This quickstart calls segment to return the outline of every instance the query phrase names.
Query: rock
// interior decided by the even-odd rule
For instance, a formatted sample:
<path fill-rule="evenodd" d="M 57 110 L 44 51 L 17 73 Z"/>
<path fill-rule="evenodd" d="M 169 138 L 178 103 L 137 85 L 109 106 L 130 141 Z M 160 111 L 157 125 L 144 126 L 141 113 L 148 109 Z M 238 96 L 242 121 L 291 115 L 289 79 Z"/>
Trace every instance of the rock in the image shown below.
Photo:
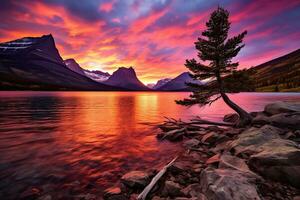
<path fill-rule="evenodd" d="M 252 178 L 248 176 L 246 176 L 241 172 L 236 170 L 224 169 L 217 169 L 207 168 L 203 170 L 200 176 L 200 181 L 201 189 L 203 193 L 208 199 L 217 200 L 260 200 L 259 194 L 257 192 L 255 184 L 255 177 Z"/>
<path fill-rule="evenodd" d="M 211 126 L 207 126 L 206 129 L 210 131 L 219 132 L 217 131 L 221 131 L 225 130 L 221 128 L 218 126 L 215 125 Z"/>
<path fill-rule="evenodd" d="M 165 132 L 161 139 L 166 139 L 172 141 L 178 141 L 182 140 L 184 135 L 184 130 L 185 130 L 183 127 L 182 129 L 170 130 L 172 131 Z"/>
<path fill-rule="evenodd" d="M 165 196 L 169 196 L 173 197 L 180 196 L 182 195 L 181 188 L 179 184 L 172 181 L 166 181 L 162 192 Z"/>
<path fill-rule="evenodd" d="M 150 181 L 150 177 L 148 173 L 141 171 L 132 171 L 122 176 L 121 181 L 123 184 L 130 188 L 137 189 L 143 189 Z"/>
<path fill-rule="evenodd" d="M 37 199 L 41 194 L 41 190 L 39 188 L 31 187 L 33 188 L 29 188 L 22 193 L 20 197 L 20 199 Z"/>
<path fill-rule="evenodd" d="M 257 124 L 261 125 L 270 124 L 270 120 L 269 116 L 268 116 L 263 112 L 257 112 L 256 116 L 253 118 L 252 122 L 253 124 Z"/>
<path fill-rule="evenodd" d="M 118 187 L 113 187 L 106 189 L 104 192 L 104 199 L 107 200 L 126 200 L 129 198 L 125 198 L 127 197 L 123 194 L 122 193 L 120 188 Z"/>
<path fill-rule="evenodd" d="M 235 123 L 239 120 L 239 115 L 236 113 L 232 113 L 230 114 L 226 114 L 223 119 L 224 122 Z"/>
<path fill-rule="evenodd" d="M 270 117 L 270 121 L 272 125 L 279 127 L 286 128 L 294 129 L 296 130 L 300 129 L 300 112 L 296 113 L 283 113 L 274 115 Z"/>
<path fill-rule="evenodd" d="M 298 112 L 300 112 L 300 104 L 299 102 L 295 103 L 289 102 L 274 102 L 276 103 L 272 103 L 265 106 L 264 111 L 265 112 L 270 115 L 273 115 L 281 113 Z"/>
<path fill-rule="evenodd" d="M 168 171 L 172 173 L 173 174 L 179 174 L 186 171 L 187 169 L 188 171 L 191 167 L 189 162 L 181 161 L 177 161 L 173 163 L 168 169 Z"/>
<path fill-rule="evenodd" d="M 226 169 L 237 170 L 244 173 L 245 175 L 249 174 L 250 176 L 255 177 L 258 179 L 260 178 L 260 177 L 250 170 L 248 166 L 243 159 L 239 158 L 235 156 L 232 156 L 228 154 L 225 154 L 220 157 L 219 165 L 219 169 Z"/>
<path fill-rule="evenodd" d="M 293 196 L 293 200 L 300 200 L 300 196 L 295 196 L 294 198 Z"/>
<path fill-rule="evenodd" d="M 261 150 L 260 148 L 262 144 L 263 144 L 273 139 L 280 139 L 279 133 L 281 135 L 284 131 L 281 129 L 274 127 L 270 125 L 264 125 L 263 127 L 259 128 L 252 127 L 248 129 L 247 129 L 239 135 L 237 139 L 233 141 L 230 145 L 231 147 L 234 151 L 235 155 L 246 151 L 252 154 L 256 152 L 260 152 Z"/>
<path fill-rule="evenodd" d="M 237 135 L 241 133 L 244 129 L 234 128 L 230 128 L 226 130 L 225 130 L 223 134 L 231 137 Z"/>
<path fill-rule="evenodd" d="M 52 196 L 50 195 L 44 195 L 40 197 L 36 200 L 52 200 Z"/>
<path fill-rule="evenodd" d="M 289 184 L 295 187 L 300 188 L 300 150 L 297 145 L 297 144 L 292 141 L 280 139 L 275 139 L 277 140 L 272 140 L 262 145 L 260 153 L 255 154 L 251 156 L 248 164 L 253 170 L 257 172 L 263 176 L 273 180 Z"/>
<path fill-rule="evenodd" d="M 201 192 L 201 185 L 199 183 L 195 183 L 190 185 L 189 185 L 182 190 L 181 191 L 184 195 L 190 197 L 194 198 L 198 200 L 206 200 L 206 197 Z"/>
<path fill-rule="evenodd" d="M 206 134 L 202 137 L 201 142 L 203 143 L 207 143 L 212 144 L 216 142 L 218 138 L 218 134 L 214 132 L 210 132 Z"/>
<path fill-rule="evenodd" d="M 200 143 L 200 141 L 196 139 L 190 139 L 186 141 L 183 143 L 184 148 L 185 147 L 188 148 L 192 148 L 198 146 Z"/>
<path fill-rule="evenodd" d="M 76 195 L 74 199 L 77 200 L 97 200 L 97 199 L 96 195 L 88 193 L 86 194 L 82 194 Z"/>
<path fill-rule="evenodd" d="M 209 158 L 206 162 L 206 164 L 214 164 L 219 162 L 220 160 L 220 154 L 217 154 Z"/>

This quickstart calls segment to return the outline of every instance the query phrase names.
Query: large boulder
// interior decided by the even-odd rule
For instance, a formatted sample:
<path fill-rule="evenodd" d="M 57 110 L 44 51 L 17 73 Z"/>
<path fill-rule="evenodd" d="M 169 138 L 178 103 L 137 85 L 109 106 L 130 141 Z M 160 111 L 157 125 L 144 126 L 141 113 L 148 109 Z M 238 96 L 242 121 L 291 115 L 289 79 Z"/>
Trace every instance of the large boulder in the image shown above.
<path fill-rule="evenodd" d="M 122 176 L 121 181 L 124 185 L 130 188 L 135 189 L 142 189 L 147 186 L 147 184 L 151 181 L 150 179 L 150 175 L 148 173 L 141 171 L 131 171 Z"/>
<path fill-rule="evenodd" d="M 270 117 L 268 116 L 263 112 L 257 112 L 255 116 L 252 121 L 253 124 L 259 124 L 261 125 L 270 124 Z"/>
<path fill-rule="evenodd" d="M 237 170 L 225 169 L 219 169 L 207 168 L 203 170 L 200 176 L 200 183 L 202 190 L 203 194 L 210 200 L 260 200 L 260 198 L 256 188 L 255 183 L 256 177 L 246 176 L 241 172 Z"/>
<path fill-rule="evenodd" d="M 274 115 L 270 117 L 270 121 L 272 125 L 284 128 L 297 129 L 295 130 L 300 129 L 300 112 L 297 112 L 293 113 L 282 113 Z"/>
<path fill-rule="evenodd" d="M 271 140 L 276 139 L 280 139 L 279 135 L 283 133 L 284 132 L 282 129 L 274 127 L 270 125 L 264 125 L 264 126 L 260 128 L 252 127 L 248 129 L 247 129 L 239 135 L 237 139 L 233 141 L 230 145 L 236 155 L 240 153 L 245 152 L 252 154 L 262 151 L 261 146 L 265 143 Z"/>
<path fill-rule="evenodd" d="M 279 139 L 275 139 L 270 141 L 261 146 L 262 151 L 261 152 L 251 156 L 248 163 L 251 168 L 263 176 L 270 179 L 281 182 L 287 183 L 295 187 L 300 188 L 300 150 L 297 144 L 292 141 L 288 140 Z"/>
<path fill-rule="evenodd" d="M 284 131 L 281 129 L 274 127 L 270 125 L 266 125 L 260 128 L 251 128 L 244 131 L 236 140 L 231 143 L 231 146 L 235 154 L 247 153 L 250 157 L 248 163 L 251 169 L 263 176 L 273 180 L 287 183 L 296 187 L 300 187 L 300 150 L 297 144 L 290 140 L 286 140 L 281 138 L 280 136 Z"/>
<path fill-rule="evenodd" d="M 300 102 L 274 102 L 276 103 L 272 103 L 265 106 L 264 111 L 265 112 L 270 115 L 273 115 L 281 113 L 296 112 L 300 112 Z"/>

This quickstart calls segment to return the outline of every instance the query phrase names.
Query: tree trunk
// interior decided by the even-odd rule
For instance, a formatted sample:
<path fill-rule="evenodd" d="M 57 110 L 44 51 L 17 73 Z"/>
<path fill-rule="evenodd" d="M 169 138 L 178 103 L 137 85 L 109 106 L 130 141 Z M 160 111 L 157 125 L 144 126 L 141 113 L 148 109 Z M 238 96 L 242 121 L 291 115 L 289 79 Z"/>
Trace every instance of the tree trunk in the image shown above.
<path fill-rule="evenodd" d="M 248 125 L 252 122 L 252 116 L 247 112 L 239 106 L 229 99 L 229 98 L 226 94 L 224 88 L 222 80 L 219 74 L 217 74 L 217 80 L 220 88 L 220 92 L 221 96 L 226 104 L 231 108 L 238 113 L 240 118 L 237 125 L 239 127 L 244 127 Z"/>

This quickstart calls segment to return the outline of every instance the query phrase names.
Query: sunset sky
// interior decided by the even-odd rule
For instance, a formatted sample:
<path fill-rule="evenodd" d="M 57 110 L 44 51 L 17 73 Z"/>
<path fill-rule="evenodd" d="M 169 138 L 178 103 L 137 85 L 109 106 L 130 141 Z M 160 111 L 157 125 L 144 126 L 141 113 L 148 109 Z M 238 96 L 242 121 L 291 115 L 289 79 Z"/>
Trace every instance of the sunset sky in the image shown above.
<path fill-rule="evenodd" d="M 0 12 L 0 42 L 3 42 L 27 36 L 39 36 L 51 33 L 54 37 L 61 55 L 64 59 L 73 58 L 84 68 L 89 69 L 106 71 L 111 73 L 121 66 L 133 66 L 139 78 L 145 83 L 156 82 L 160 78 L 174 77 L 186 70 L 184 66 L 185 59 L 195 57 L 196 53 L 193 43 L 204 29 L 210 13 L 219 5 L 229 10 L 231 14 L 230 19 L 232 23 L 231 36 L 247 29 L 248 33 L 245 40 L 246 46 L 239 54 L 240 68 L 246 68 L 257 65 L 271 59 L 300 48 L 300 0 L 261 0 L 257 1 L 239 0 L 234 1 L 226 0 L 222 1 L 206 0 L 117 0 L 106 1 L 88 0 L 80 1 L 66 0 L 62 1 L 56 0 L 35 1 L 31 0 L 7 1 L 1 1 Z"/>

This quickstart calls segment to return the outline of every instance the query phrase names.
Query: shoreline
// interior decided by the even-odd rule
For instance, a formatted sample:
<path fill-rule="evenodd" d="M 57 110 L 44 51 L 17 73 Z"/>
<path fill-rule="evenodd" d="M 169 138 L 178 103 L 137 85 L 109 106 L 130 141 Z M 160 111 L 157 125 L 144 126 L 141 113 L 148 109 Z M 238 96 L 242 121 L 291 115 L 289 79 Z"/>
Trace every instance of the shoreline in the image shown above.
<path fill-rule="evenodd" d="M 300 103 L 291 103 L 279 102 L 266 105 L 264 111 L 251 113 L 254 117 L 252 125 L 246 128 L 224 128 L 220 126 L 189 126 L 185 124 L 167 122 L 159 126 L 163 133 L 157 134 L 158 138 L 181 144 L 184 151 L 166 171 L 163 176 L 151 190 L 146 199 L 162 200 L 171 199 L 181 200 L 194 199 L 212 199 L 216 200 L 243 199 L 287 199 L 296 200 L 300 199 Z M 131 171 L 122 176 L 120 183 L 106 190 L 104 194 L 104 200 L 116 200 L 137 199 L 139 195 L 150 182 L 153 177 L 159 173 L 151 168 L 148 172 L 140 171 Z M 235 114 L 225 115 L 224 121 L 234 123 L 239 117 Z"/>

